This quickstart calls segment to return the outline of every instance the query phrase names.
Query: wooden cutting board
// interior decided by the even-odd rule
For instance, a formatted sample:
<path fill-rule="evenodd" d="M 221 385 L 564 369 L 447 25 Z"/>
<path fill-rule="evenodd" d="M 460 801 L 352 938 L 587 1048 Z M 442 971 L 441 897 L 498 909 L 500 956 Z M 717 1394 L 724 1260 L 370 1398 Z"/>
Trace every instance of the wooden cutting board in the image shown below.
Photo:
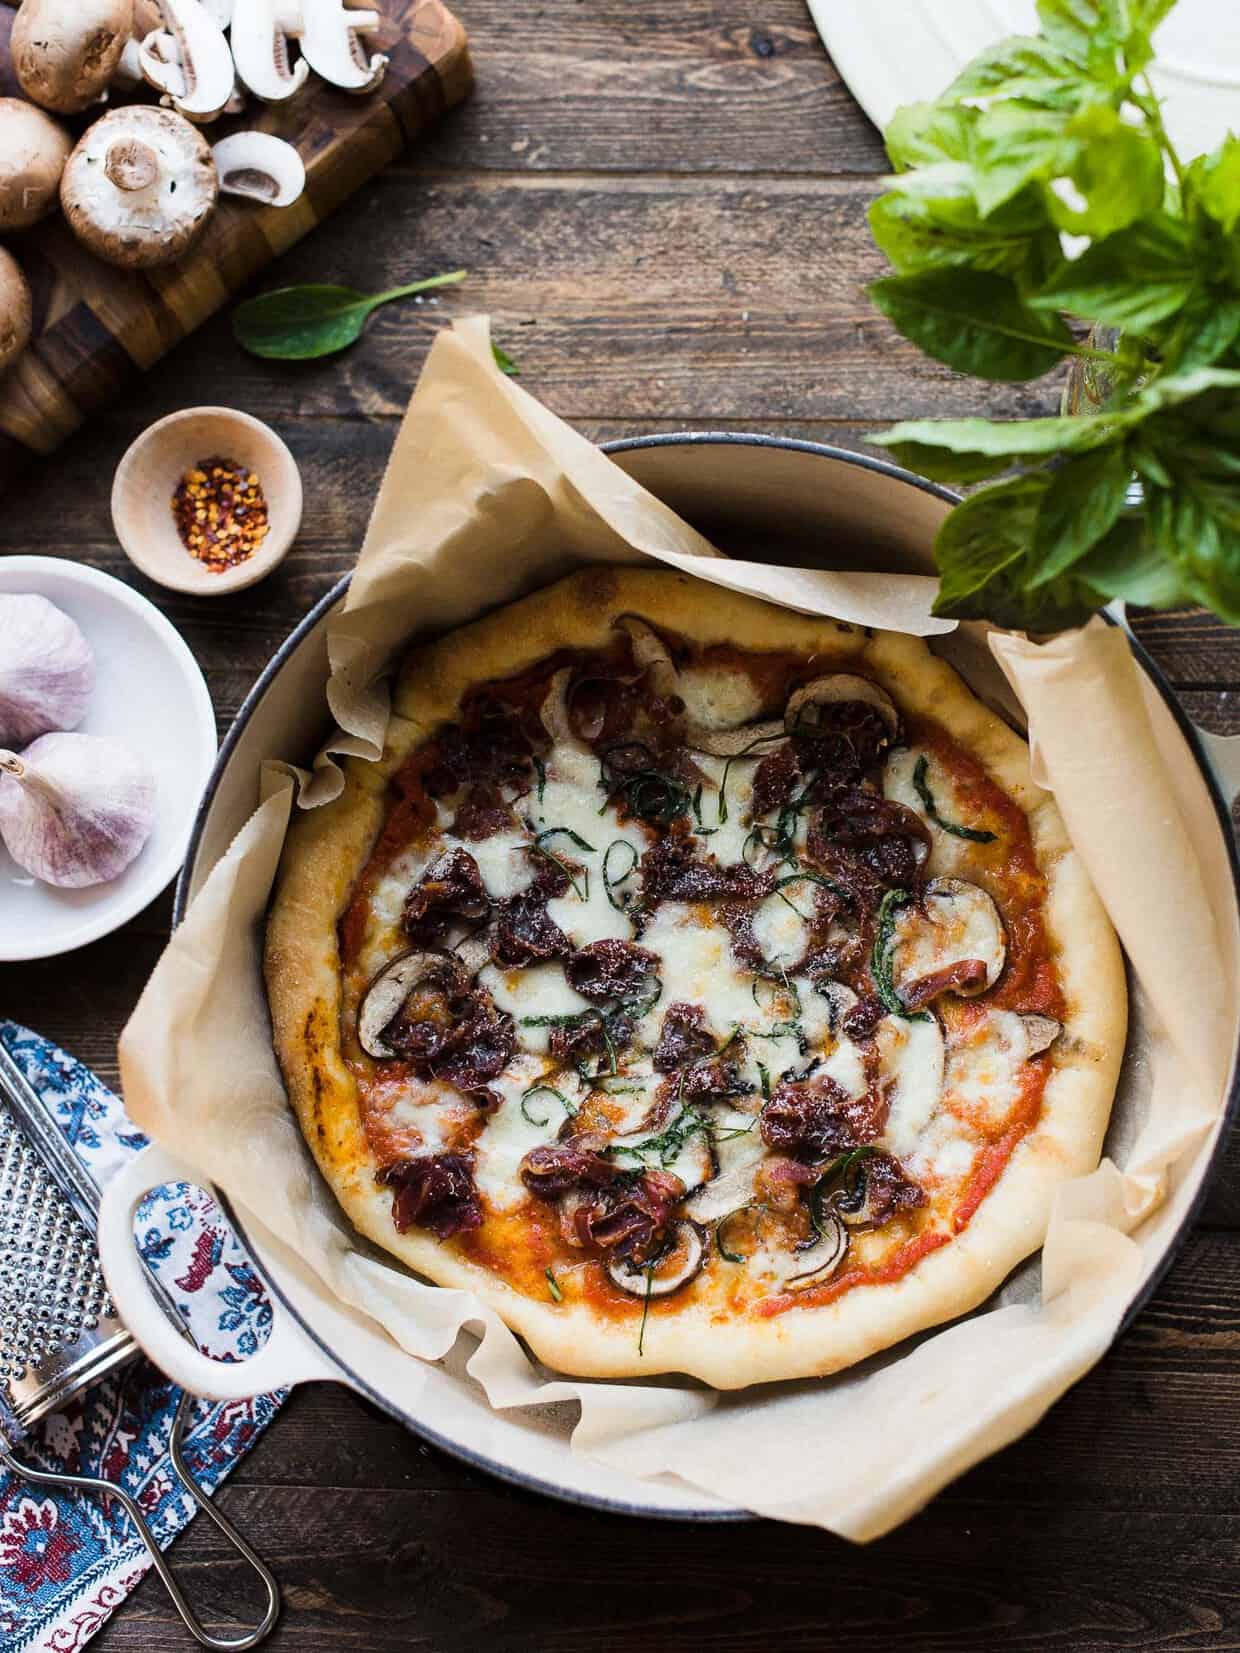
<path fill-rule="evenodd" d="M 464 29 L 439 0 L 379 0 L 385 23 L 367 42 L 391 58 L 381 87 L 365 98 L 354 98 L 313 77 L 289 104 L 269 107 L 251 99 L 245 113 L 203 129 L 212 144 L 232 130 L 262 128 L 296 145 L 307 167 L 307 187 L 300 201 L 282 210 L 224 196 L 192 255 L 180 263 L 148 271 L 123 270 L 99 261 L 76 241 L 59 213 L 6 242 L 32 285 L 35 335 L 24 354 L 0 380 L 0 489 L 37 456 L 49 454 L 96 409 L 113 402 L 131 381 L 204 321 L 271 261 L 315 227 L 471 87 L 472 75 Z M 12 70 L 9 43 L 13 13 L 0 6 L 0 95 L 20 95 Z M 75 133 L 90 125 L 90 117 L 73 118 Z"/>

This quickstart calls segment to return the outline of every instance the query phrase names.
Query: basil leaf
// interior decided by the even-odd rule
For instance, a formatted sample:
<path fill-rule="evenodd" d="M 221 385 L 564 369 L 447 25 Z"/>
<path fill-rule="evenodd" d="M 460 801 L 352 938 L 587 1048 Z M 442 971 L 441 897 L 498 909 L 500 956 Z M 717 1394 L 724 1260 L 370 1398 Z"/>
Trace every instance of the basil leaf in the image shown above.
<path fill-rule="evenodd" d="M 1049 478 L 1036 474 L 996 484 L 977 492 L 956 506 L 940 527 L 933 550 L 942 578 L 934 609 L 936 613 L 981 614 L 978 602 L 987 587 L 1000 581 L 1023 558 L 1033 537 L 1038 510 Z"/>
<path fill-rule="evenodd" d="M 1179 374 L 1212 365 L 1233 345 L 1240 331 L 1240 300 L 1207 289 L 1198 291 L 1188 302 L 1162 346 L 1164 358 Z"/>
<path fill-rule="evenodd" d="M 1038 458 L 1066 451 L 1086 451 L 1110 443 L 1129 421 L 1105 415 L 1087 417 L 1067 416 L 1005 422 L 981 419 L 905 421 L 885 432 L 869 434 L 867 440 L 891 449 L 899 462 L 937 480 L 975 481 L 996 474 L 1020 458 Z"/>
<path fill-rule="evenodd" d="M 1167 560 L 1152 540 L 1142 519 L 1130 516 L 1121 518 L 1104 538 L 1096 544 L 1077 567 L 1077 572 L 1108 599 L 1116 598 L 1151 608 L 1165 608 L 1190 603 L 1191 598 L 1175 565 Z"/>
<path fill-rule="evenodd" d="M 1229 625 L 1240 625 L 1240 486 L 1196 475 L 1190 479 L 1178 479 L 1175 489 L 1155 494 L 1149 505 L 1150 530 L 1155 544 L 1180 573 L 1191 597 L 1215 610 Z"/>
<path fill-rule="evenodd" d="M 1078 562 L 1090 548 L 1110 532 L 1124 508 L 1132 473 L 1122 442 L 1071 458 L 1054 473 L 1038 510 L 1032 551 L 1036 567 L 1029 585 L 1033 590 L 1044 586 Z"/>
<path fill-rule="evenodd" d="M 1124 121 L 1113 109 L 1100 105 L 1075 116 L 1066 130 L 1072 146 L 1072 158 L 1065 173 L 1083 202 L 1078 208 L 1054 191 L 1050 191 L 1051 212 L 1060 229 L 1093 237 L 1105 237 L 1160 209 L 1165 191 L 1164 161 L 1159 145 L 1150 137 Z"/>
<path fill-rule="evenodd" d="M 1133 33 L 1127 0 L 1038 0 L 1037 12 L 1043 34 L 1047 40 L 1095 78 L 1117 90 L 1123 86 L 1123 78 L 1116 61 L 1117 53 L 1131 42 Z M 1133 42 L 1139 56 L 1145 42 L 1139 39 Z"/>
<path fill-rule="evenodd" d="M 896 111 L 882 134 L 892 164 L 902 171 L 943 161 L 968 161 L 976 112 L 970 109 L 946 106 L 942 103 L 917 102 L 903 106 Z"/>
<path fill-rule="evenodd" d="M 985 217 L 1034 180 L 1047 180 L 1067 170 L 1074 154 L 1068 135 L 1068 116 L 1061 112 L 1044 110 L 1021 101 L 1004 101 L 986 110 L 979 120 L 974 149 L 975 175 L 974 189 L 979 208 Z"/>
<path fill-rule="evenodd" d="M 1240 219 L 1240 138 L 1229 134 L 1213 152 L 1194 161 L 1189 170 L 1190 188 L 1206 213 L 1221 226 L 1225 234 L 1231 235 Z"/>
<path fill-rule="evenodd" d="M 996 624 L 1045 632 L 1081 623 L 1098 605 L 1097 596 L 1083 581 L 1064 575 L 1034 591 L 1029 589 L 1033 568 L 1031 553 L 1039 508 L 1050 481 L 1048 473 L 1038 472 L 990 485 L 961 502 L 945 520 L 933 546 L 942 581 L 933 612 L 959 618 L 987 618 Z"/>
<path fill-rule="evenodd" d="M 1019 381 L 1038 377 L 1057 364 L 1073 339 L 1059 316 L 1040 314 L 1027 308 L 1014 284 L 1004 277 L 976 270 L 928 270 L 916 274 L 883 278 L 869 285 L 869 295 L 898 329 L 928 354 L 961 372 L 1000 381 Z"/>
<path fill-rule="evenodd" d="M 997 212 L 983 221 L 970 193 L 944 197 L 896 189 L 874 201 L 868 212 L 869 225 L 875 241 L 900 273 L 935 267 L 964 265 L 1023 278 L 1028 285 L 1037 286 L 1061 260 L 1060 244 L 1039 193 L 1029 189 L 1008 202 Z"/>
<path fill-rule="evenodd" d="M 1045 104 L 1052 108 L 1074 107 L 1080 93 L 1078 68 L 1073 59 L 1048 40 L 1037 36 L 1009 36 L 983 51 L 963 69 L 944 94 L 945 100 L 985 97 L 996 93 Z"/>
<path fill-rule="evenodd" d="M 1196 275 L 1186 226 L 1162 212 L 1092 244 L 1077 260 L 1064 263 L 1028 301 L 1035 310 L 1067 311 L 1140 333 L 1183 308 L 1192 292 Z"/>
<path fill-rule="evenodd" d="M 252 354 L 269 359 L 310 359 L 332 354 L 357 341 L 372 310 L 392 300 L 463 281 L 468 272 L 460 270 L 397 287 L 376 295 L 368 295 L 348 286 L 317 284 L 289 287 L 265 293 L 242 304 L 232 313 L 233 332 L 238 343 Z"/>

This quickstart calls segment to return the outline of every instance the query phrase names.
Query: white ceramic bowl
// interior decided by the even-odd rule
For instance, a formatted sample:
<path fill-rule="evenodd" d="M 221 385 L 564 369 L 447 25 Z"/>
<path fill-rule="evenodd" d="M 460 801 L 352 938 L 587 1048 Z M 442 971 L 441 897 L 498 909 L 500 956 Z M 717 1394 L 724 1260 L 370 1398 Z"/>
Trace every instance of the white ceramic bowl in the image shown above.
<path fill-rule="evenodd" d="M 118 878 L 86 889 L 62 890 L 37 881 L 15 864 L 0 844 L 0 962 L 60 955 L 116 930 L 148 904 L 174 878 L 184 858 L 201 793 L 214 764 L 217 746 L 213 708 L 203 676 L 183 638 L 149 601 L 113 577 L 66 559 L 20 555 L 0 558 L 0 594 L 36 593 L 48 599 L 77 623 L 96 652 L 96 687 L 79 732 L 115 737 L 146 755 L 155 769 L 158 787 L 157 824 L 138 856 Z"/>

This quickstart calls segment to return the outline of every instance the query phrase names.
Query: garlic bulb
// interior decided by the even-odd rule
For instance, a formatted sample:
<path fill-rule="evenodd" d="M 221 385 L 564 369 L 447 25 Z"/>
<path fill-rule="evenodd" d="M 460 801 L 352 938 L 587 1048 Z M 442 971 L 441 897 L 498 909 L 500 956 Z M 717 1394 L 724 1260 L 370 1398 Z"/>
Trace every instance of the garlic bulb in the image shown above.
<path fill-rule="evenodd" d="M 95 653 L 74 621 L 41 595 L 1 594 L 0 599 L 0 745 L 21 746 L 50 731 L 75 728 L 84 715 L 95 683 Z"/>
<path fill-rule="evenodd" d="M 156 779 L 142 760 L 120 741 L 85 734 L 49 733 L 34 741 L 21 755 L 0 749 L 0 838 L 16 863 L 42 881 L 64 888 L 79 888 L 105 882 L 119 875 L 139 853 L 155 824 Z"/>

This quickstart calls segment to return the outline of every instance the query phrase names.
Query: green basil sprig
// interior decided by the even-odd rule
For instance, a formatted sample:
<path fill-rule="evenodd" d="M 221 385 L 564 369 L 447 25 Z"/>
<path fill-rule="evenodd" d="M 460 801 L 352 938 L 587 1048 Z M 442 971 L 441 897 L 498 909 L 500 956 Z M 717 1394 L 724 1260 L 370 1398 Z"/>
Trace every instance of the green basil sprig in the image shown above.
<path fill-rule="evenodd" d="M 1240 625 L 1240 138 L 1230 135 L 1211 153 L 1186 163 L 1169 140 L 1147 73 L 1153 32 L 1175 0 L 1038 0 L 1039 34 L 1003 40 L 974 60 L 936 102 L 900 109 L 884 134 L 896 172 L 869 214 L 873 235 L 895 269 L 869 289 L 878 307 L 923 351 L 959 371 L 999 382 L 1032 380 L 1071 358 L 1086 358 L 1096 381 L 1110 381 L 1098 411 L 1001 423 L 980 418 L 905 422 L 878 437 L 902 462 L 940 481 L 989 482 L 948 515 L 934 545 L 942 579 L 935 612 L 1048 632 L 1075 625 L 1113 597 L 1161 608 L 1193 600 Z M 1114 354 L 1080 342 L 1083 323 L 1122 330 Z"/>

